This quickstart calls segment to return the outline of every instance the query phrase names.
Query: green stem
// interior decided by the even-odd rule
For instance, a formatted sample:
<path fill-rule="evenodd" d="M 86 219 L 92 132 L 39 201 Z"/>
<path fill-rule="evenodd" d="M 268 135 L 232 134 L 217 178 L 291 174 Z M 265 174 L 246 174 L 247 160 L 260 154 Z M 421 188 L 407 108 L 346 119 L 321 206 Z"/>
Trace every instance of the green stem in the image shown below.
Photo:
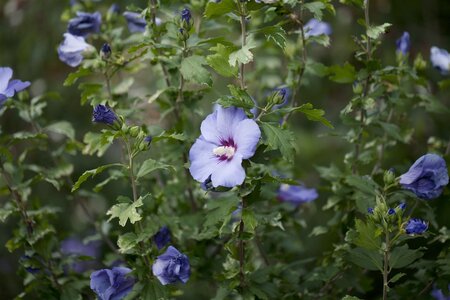
<path fill-rule="evenodd" d="M 354 159 L 352 167 L 352 173 L 357 175 L 358 171 L 358 161 L 362 146 L 362 137 L 365 125 L 365 118 L 366 112 L 363 105 L 365 104 L 361 103 L 359 112 L 360 126 L 355 145 L 355 149 L 354 153 L 355 153 Z M 366 66 L 371 59 L 371 54 L 372 50 L 370 37 L 366 35 Z M 366 30 L 370 27 L 369 11 L 369 0 L 365 0 L 364 11 L 365 18 Z M 371 75 L 369 73 L 365 81 L 363 93 L 362 97 L 363 101 L 368 94 L 370 85 Z"/>
<path fill-rule="evenodd" d="M 245 287 L 245 242 L 243 238 L 244 230 L 245 226 L 244 221 L 241 213 L 241 217 L 239 225 L 239 230 L 238 237 L 239 241 L 238 245 L 239 261 L 239 267 L 240 283 L 240 287 L 243 288 Z M 243 197 L 242 199 L 242 209 L 241 207 L 242 213 L 243 213 L 245 206 L 245 201 Z"/>
<path fill-rule="evenodd" d="M 388 291 L 389 287 L 388 286 L 389 280 L 389 271 L 390 273 L 389 266 L 389 260 L 390 252 L 389 254 L 390 248 L 389 232 L 386 228 L 385 239 L 385 247 L 384 252 L 383 267 L 383 300 L 387 300 Z"/>
<path fill-rule="evenodd" d="M 245 2 L 241 3 L 242 2 L 238 2 L 238 7 L 240 15 L 241 35 L 241 46 L 243 49 L 246 45 L 246 16 L 247 18 L 246 6 Z M 245 89 L 245 66 L 242 62 L 240 65 L 240 73 L 239 71 L 240 83 L 241 89 Z"/>
<path fill-rule="evenodd" d="M 128 163 L 130 182 L 132 187 L 133 201 L 134 202 L 138 201 L 138 196 L 136 183 L 136 179 L 134 175 L 134 158 L 128 138 L 125 137 L 124 139 L 127 151 L 128 157 Z M 143 229 L 141 221 L 137 221 L 135 227 L 136 231 L 144 232 L 143 231 Z M 143 258 L 146 265 L 150 268 L 150 259 L 148 255 L 144 255 Z M 141 251 L 145 251 L 146 247 L 145 248 L 145 244 L 142 240 L 139 244 L 141 249 Z"/>
<path fill-rule="evenodd" d="M 292 107 L 296 107 L 299 101 L 299 100 L 296 94 L 300 88 L 302 79 L 306 68 L 307 57 L 306 40 L 304 29 L 303 18 L 304 4 L 304 0 L 301 0 L 301 5 L 298 19 L 295 16 L 294 20 L 299 24 L 300 28 L 300 37 L 302 45 L 302 56 L 301 54 L 302 65 L 300 69 L 297 77 L 292 88 Z M 287 122 L 290 117 L 292 113 L 289 113 L 284 116 L 281 124 L 283 125 Z"/>

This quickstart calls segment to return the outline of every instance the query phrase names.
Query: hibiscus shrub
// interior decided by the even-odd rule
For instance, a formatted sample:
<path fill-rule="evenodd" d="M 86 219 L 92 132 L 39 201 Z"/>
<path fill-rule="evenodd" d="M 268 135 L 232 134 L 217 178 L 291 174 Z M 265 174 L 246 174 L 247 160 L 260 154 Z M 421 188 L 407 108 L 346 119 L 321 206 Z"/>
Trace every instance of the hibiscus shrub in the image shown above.
<path fill-rule="evenodd" d="M 448 99 L 440 99 L 450 82 L 443 77 L 449 73 L 450 55 L 444 50 L 429 44 L 431 69 L 407 31 L 398 36 L 397 43 L 386 44 L 391 59 L 379 57 L 387 31 L 396 26 L 388 23 L 378 24 L 371 21 L 370 1 L 291 0 L 156 1 L 137 1 L 123 6 L 99 1 L 77 0 L 62 15 L 67 27 L 55 54 L 69 70 L 63 86 L 78 86 L 81 106 L 92 109 L 91 122 L 84 118 L 86 133 L 65 119 L 48 119 L 44 111 L 57 96 L 53 93 L 35 95 L 27 89 L 31 83 L 13 79 L 11 67 L 0 68 L 0 114 L 15 114 L 21 121 L 15 130 L 1 130 L 0 158 L 2 175 L 0 220 L 14 225 L 5 248 L 18 254 L 24 290 L 16 299 L 318 299 L 408 299 L 412 297 L 446 299 L 450 271 L 448 218 L 439 211 L 448 206 L 448 161 L 450 157 L 449 130 L 439 130 L 449 119 Z M 333 65 L 326 61 L 324 53 L 333 49 L 333 43 L 351 40 L 351 36 L 334 33 L 330 25 L 338 7 L 355 13 L 353 57 Z M 343 83 L 348 102 L 338 111 L 332 99 L 306 99 L 306 91 Z M 25 73 L 13 76 L 28 80 Z"/>

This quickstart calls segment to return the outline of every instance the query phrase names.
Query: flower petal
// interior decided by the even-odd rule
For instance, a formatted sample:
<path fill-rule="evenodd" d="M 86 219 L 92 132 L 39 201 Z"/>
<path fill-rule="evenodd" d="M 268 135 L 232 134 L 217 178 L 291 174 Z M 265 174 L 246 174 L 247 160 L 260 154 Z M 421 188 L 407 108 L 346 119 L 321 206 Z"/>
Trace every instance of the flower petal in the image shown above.
<path fill-rule="evenodd" d="M 8 85 L 7 88 L 4 93 L 7 97 L 12 97 L 17 92 L 19 92 L 30 86 L 30 82 L 26 81 L 27 82 L 23 82 L 20 80 L 11 80 Z"/>
<path fill-rule="evenodd" d="M 191 162 L 190 172 L 194 179 L 200 182 L 204 182 L 218 167 L 219 160 L 217 158 L 213 153 L 213 149 L 217 146 L 207 141 L 202 136 L 197 139 L 193 146 L 191 148 L 189 154 L 189 158 Z"/>
<path fill-rule="evenodd" d="M 225 187 L 233 187 L 241 184 L 244 182 L 246 174 L 244 169 L 241 164 L 242 164 L 242 156 L 238 153 L 230 160 L 226 160 L 218 162 L 218 166 L 216 169 L 211 175 L 211 180 L 214 187 L 222 186 Z"/>
<path fill-rule="evenodd" d="M 243 159 L 247 159 L 253 156 L 256 150 L 256 147 L 261 136 L 261 132 L 257 124 L 254 120 L 250 119 L 246 119 L 239 122 L 235 130 L 234 135 L 234 140 L 237 147 L 237 153 L 241 154 Z"/>
<path fill-rule="evenodd" d="M 217 116 L 217 124 L 216 122 L 217 129 L 221 135 L 220 137 L 223 139 L 227 139 L 235 137 L 233 135 L 236 131 L 236 127 L 238 126 L 239 122 L 247 118 L 243 109 L 235 107 L 231 107 L 227 108 L 220 107 L 216 110 Z"/>
<path fill-rule="evenodd" d="M 8 83 L 12 76 L 13 72 L 11 68 L 7 67 L 1 67 L 0 70 L 0 94 L 4 94 L 4 91 L 7 89 Z"/>
<path fill-rule="evenodd" d="M 217 108 L 213 113 L 207 116 L 204 121 L 202 121 L 200 129 L 201 131 L 202 136 L 208 141 L 217 145 L 217 147 L 220 143 L 220 133 L 218 129 L 217 128 L 217 113 L 218 115 Z"/>
<path fill-rule="evenodd" d="M 111 285 L 110 277 L 108 273 L 109 270 L 105 269 L 104 269 L 93 272 L 90 277 L 90 288 L 100 296 L 102 294 L 108 289 Z"/>

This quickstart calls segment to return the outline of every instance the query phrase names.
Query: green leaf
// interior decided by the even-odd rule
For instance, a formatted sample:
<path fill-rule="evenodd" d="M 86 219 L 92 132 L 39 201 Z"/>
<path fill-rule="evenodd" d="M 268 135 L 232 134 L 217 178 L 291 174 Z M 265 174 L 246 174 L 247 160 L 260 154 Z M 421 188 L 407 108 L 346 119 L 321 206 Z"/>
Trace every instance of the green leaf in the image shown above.
<path fill-rule="evenodd" d="M 206 6 L 205 12 L 204 14 L 206 18 L 210 18 L 214 16 L 221 16 L 231 12 L 236 9 L 236 5 L 233 0 L 224 0 L 218 3 L 212 2 L 208 2 Z"/>
<path fill-rule="evenodd" d="M 362 248 L 370 250 L 376 250 L 380 249 L 381 245 L 381 238 L 380 236 L 382 232 L 377 227 L 373 222 L 368 220 L 367 223 L 363 222 L 362 220 L 356 219 L 355 224 L 355 228 L 358 234 L 357 238 L 353 241 L 356 245 Z"/>
<path fill-rule="evenodd" d="M 315 109 L 311 103 L 307 103 L 298 107 L 284 108 L 278 109 L 266 114 L 266 116 L 277 113 L 287 114 L 288 113 L 297 112 L 301 112 L 306 115 L 306 116 L 308 120 L 321 122 L 324 125 L 331 128 L 334 128 L 332 124 L 325 118 L 322 116 L 325 114 L 324 110 L 319 109 Z"/>
<path fill-rule="evenodd" d="M 162 300 L 169 299 L 169 298 L 167 294 L 167 288 L 164 287 L 158 280 L 154 279 L 147 282 L 141 294 L 142 295 L 142 299 L 149 300 Z"/>
<path fill-rule="evenodd" d="M 247 232 L 251 234 L 254 234 L 255 232 L 255 228 L 257 227 L 258 223 L 254 213 L 253 210 L 246 208 L 242 210 L 242 217 L 244 224 L 244 228 L 245 232 Z"/>
<path fill-rule="evenodd" d="M 364 193 L 375 196 L 377 192 L 378 187 L 377 183 L 372 180 L 368 175 L 364 176 L 350 175 L 345 178 L 345 182 L 349 185 L 355 188 Z"/>
<path fill-rule="evenodd" d="M 103 89 L 103 85 L 102 84 L 92 83 L 83 83 L 79 85 L 79 89 L 82 91 L 81 96 L 81 104 L 84 105 L 87 101 L 91 99 L 95 96 Z"/>
<path fill-rule="evenodd" d="M 289 161 L 293 161 L 293 159 L 295 152 L 295 138 L 292 132 L 282 128 L 265 122 L 261 122 L 260 125 L 262 129 L 265 134 L 269 148 L 274 150 L 278 149 L 281 153 L 284 158 Z"/>
<path fill-rule="evenodd" d="M 12 208 L 1 208 L 0 211 L 0 222 L 5 222 L 8 217 L 15 211 L 15 209 L 11 207 Z"/>
<path fill-rule="evenodd" d="M 347 296 L 345 296 L 340 300 L 362 300 L 362 299 L 355 296 L 345 295 Z"/>
<path fill-rule="evenodd" d="M 92 169 L 84 172 L 78 179 L 73 186 L 71 192 L 73 192 L 77 190 L 81 185 L 84 182 L 90 177 L 93 177 L 99 174 L 105 170 L 106 169 L 112 167 L 126 167 L 125 165 L 117 163 L 113 163 L 115 164 L 110 164 L 101 166 L 95 169 Z"/>
<path fill-rule="evenodd" d="M 256 45 L 250 37 L 248 42 L 245 46 L 238 50 L 231 53 L 229 57 L 229 64 L 234 67 L 238 65 L 239 64 L 245 64 L 249 63 L 254 60 L 253 59 L 253 53 L 249 50 L 256 47 Z"/>
<path fill-rule="evenodd" d="M 158 141 L 167 139 L 168 140 L 179 141 L 183 142 L 186 141 L 186 135 L 185 137 L 184 133 L 173 133 L 163 132 L 157 136 L 154 136 L 152 140 L 152 143 L 158 142 Z"/>
<path fill-rule="evenodd" d="M 314 236 L 318 236 L 326 233 L 330 230 L 326 227 L 322 226 L 317 226 L 313 228 L 313 229 L 309 235 L 309 237 Z"/>
<path fill-rule="evenodd" d="M 377 270 L 382 271 L 382 266 L 383 266 L 381 254 L 377 251 L 373 250 L 368 250 L 360 248 L 357 248 L 349 250 L 348 260 L 361 267 L 370 270 Z"/>
<path fill-rule="evenodd" d="M 143 162 L 136 176 L 137 180 L 138 179 L 154 171 L 162 169 L 169 170 L 169 169 L 174 170 L 176 169 L 173 166 L 161 163 L 155 160 L 151 159 L 147 159 L 147 160 Z"/>
<path fill-rule="evenodd" d="M 119 252 L 125 254 L 127 253 L 134 248 L 137 244 L 138 243 L 137 236 L 135 233 L 126 233 L 124 234 L 119 236 L 118 239 L 117 244 L 119 247 Z"/>
<path fill-rule="evenodd" d="M 236 47 L 232 46 L 226 46 L 222 44 L 217 44 L 216 46 L 209 49 L 211 51 L 216 52 L 216 54 L 213 54 L 206 57 L 206 62 L 207 60 L 208 65 L 221 75 L 227 77 L 232 77 L 232 76 L 236 77 L 238 73 L 238 67 L 234 65 L 234 67 L 229 64 L 229 58 L 230 54 L 236 50 Z"/>
<path fill-rule="evenodd" d="M 394 248 L 391 252 L 390 258 L 389 260 L 389 264 L 391 268 L 402 268 L 407 266 L 412 263 L 423 255 L 423 252 L 420 251 L 416 249 L 409 249 L 408 245 L 402 245 L 404 246 Z"/>
<path fill-rule="evenodd" d="M 396 275 L 392 277 L 389 281 L 389 283 L 394 283 L 396 282 L 404 276 L 407 274 L 405 273 L 397 273 Z"/>
<path fill-rule="evenodd" d="M 70 123 L 66 121 L 60 121 L 49 125 L 45 128 L 46 130 L 54 132 L 65 135 L 66 136 L 70 139 L 75 139 L 75 131 L 71 123 Z"/>
<path fill-rule="evenodd" d="M 128 78 L 122 81 L 117 85 L 116 84 L 112 92 L 114 95 L 119 95 L 127 93 L 134 82 L 134 78 L 130 77 L 128 77 Z"/>
<path fill-rule="evenodd" d="M 137 212 L 137 208 L 143 205 L 142 197 L 132 203 L 121 203 L 117 204 L 110 208 L 106 214 L 111 216 L 108 220 L 108 222 L 115 218 L 119 218 L 119 223 L 122 227 L 125 226 L 128 220 L 132 224 L 142 219 L 141 215 Z"/>
<path fill-rule="evenodd" d="M 63 86 L 70 86 L 74 84 L 79 78 L 87 76 L 93 73 L 88 69 L 83 68 L 79 68 L 77 71 L 69 74 L 64 82 Z"/>
<path fill-rule="evenodd" d="M 314 16 L 314 18 L 321 20 L 323 16 L 323 11 L 326 7 L 325 4 L 320 1 L 316 1 L 312 2 L 303 4 L 304 8 L 305 8 L 311 12 Z"/>
<path fill-rule="evenodd" d="M 330 74 L 330 80 L 334 81 L 338 83 L 353 83 L 356 79 L 356 73 L 355 69 L 352 65 L 347 62 L 342 66 L 336 65 L 331 66 L 327 69 Z"/>
<path fill-rule="evenodd" d="M 202 66 L 207 64 L 206 60 L 203 56 L 194 55 L 183 59 L 180 70 L 182 75 L 184 79 L 193 81 L 200 84 L 205 84 L 211 87 L 212 83 L 211 75 L 207 69 Z"/>
<path fill-rule="evenodd" d="M 285 49 L 286 45 L 286 33 L 284 29 L 280 26 L 276 25 L 274 26 L 270 26 L 259 29 L 255 31 L 252 32 L 255 33 L 263 33 L 268 41 L 273 41 L 276 45 L 282 49 Z"/>
<path fill-rule="evenodd" d="M 381 35 L 385 33 L 386 29 L 392 25 L 393 24 L 388 23 L 384 23 L 384 24 L 377 26 L 370 26 L 367 30 L 367 36 L 371 38 L 372 39 L 378 39 Z"/>

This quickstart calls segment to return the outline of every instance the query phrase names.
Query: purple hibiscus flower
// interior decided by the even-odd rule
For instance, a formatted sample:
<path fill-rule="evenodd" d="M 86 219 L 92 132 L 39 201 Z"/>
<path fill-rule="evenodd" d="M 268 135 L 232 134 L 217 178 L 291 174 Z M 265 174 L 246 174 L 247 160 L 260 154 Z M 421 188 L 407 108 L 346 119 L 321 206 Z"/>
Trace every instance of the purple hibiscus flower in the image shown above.
<path fill-rule="evenodd" d="M 428 228 L 428 223 L 422 220 L 417 218 L 413 218 L 408 221 L 405 227 L 405 229 L 406 233 L 412 235 L 417 234 L 421 234 L 425 232 Z"/>
<path fill-rule="evenodd" d="M 396 40 L 396 42 L 397 52 L 401 52 L 404 56 L 405 55 L 409 52 L 410 46 L 410 36 L 408 32 L 404 32 L 400 38 Z"/>
<path fill-rule="evenodd" d="M 100 300 L 119 300 L 124 298 L 132 289 L 136 280 L 132 276 L 127 276 L 131 271 L 131 269 L 124 267 L 115 267 L 111 269 L 104 269 L 93 272 L 90 277 L 90 285 L 91 289 L 95 292 Z"/>
<path fill-rule="evenodd" d="M 154 241 L 158 249 L 159 250 L 165 247 L 171 240 L 170 230 L 169 230 L 167 226 L 164 226 L 160 228 L 160 229 L 153 237 L 153 241 Z"/>
<path fill-rule="evenodd" d="M 144 18 L 143 19 L 139 13 L 131 12 L 127 12 L 129 11 L 122 13 L 125 18 L 127 22 L 129 31 L 132 33 L 139 32 L 144 32 L 146 28 L 146 22 Z"/>
<path fill-rule="evenodd" d="M 171 284 L 175 283 L 179 281 L 185 283 L 189 280 L 190 274 L 190 265 L 189 260 L 187 256 L 181 253 L 173 246 L 169 246 L 166 252 L 158 257 L 154 263 L 152 267 L 153 273 L 163 285 Z"/>
<path fill-rule="evenodd" d="M 85 37 L 91 33 L 97 33 L 100 31 L 101 21 L 101 14 L 98 12 L 93 13 L 77 12 L 77 16 L 69 21 L 67 31 L 71 34 L 77 36 L 81 36 Z"/>
<path fill-rule="evenodd" d="M 296 205 L 301 205 L 299 204 L 310 202 L 318 198 L 318 194 L 315 188 L 307 188 L 303 185 L 293 185 L 283 184 L 279 187 L 277 198 L 281 201 L 290 203 Z"/>
<path fill-rule="evenodd" d="M 436 287 L 434 287 L 431 292 L 431 295 L 434 299 L 439 300 L 450 300 L 450 293 L 445 296 L 443 290 Z M 448 291 L 450 292 L 450 283 L 448 286 Z"/>
<path fill-rule="evenodd" d="M 307 38 L 311 36 L 328 35 L 332 34 L 332 29 L 329 23 L 323 22 L 313 18 L 308 21 L 304 26 L 305 36 Z"/>
<path fill-rule="evenodd" d="M 76 238 L 69 238 L 62 241 L 60 250 L 63 255 L 69 256 L 69 255 L 77 257 L 80 256 L 88 256 L 93 258 L 92 260 L 84 261 L 76 261 L 70 265 L 70 269 L 77 273 L 81 273 L 87 270 L 92 269 L 96 266 L 96 261 L 94 260 L 100 256 L 100 249 L 101 243 L 98 241 L 92 241 L 88 243 L 84 243 L 80 240 Z"/>
<path fill-rule="evenodd" d="M 211 180 L 213 187 L 223 186 L 226 187 L 233 187 L 243 183 L 246 175 L 242 164 L 242 160 L 252 157 L 256 151 L 256 147 L 261 135 L 261 131 L 255 121 L 247 117 L 241 108 L 232 107 L 226 108 L 219 107 L 203 121 L 201 125 L 201 135 L 196 141 L 190 150 L 189 157 L 191 163 L 190 172 L 194 179 L 200 182 L 205 182 L 211 175 Z"/>
<path fill-rule="evenodd" d="M 64 33 L 64 41 L 59 45 L 58 50 L 59 59 L 63 62 L 72 67 L 76 67 L 76 66 L 80 65 L 83 60 L 83 53 L 88 50 L 94 48 L 90 44 L 86 43 L 84 38 L 80 36 L 76 36 L 69 33 Z"/>
<path fill-rule="evenodd" d="M 443 189 L 449 182 L 449 178 L 446 164 L 443 158 L 435 154 L 426 154 L 419 158 L 410 168 L 407 173 L 400 176 L 400 184 L 406 189 L 410 190 L 420 198 L 430 200 L 438 197 L 442 193 Z"/>
<path fill-rule="evenodd" d="M 29 81 L 23 82 L 20 80 L 15 79 L 11 80 L 13 73 L 12 69 L 8 67 L 0 67 L 0 107 L 4 103 L 7 98 L 13 97 L 16 93 L 21 91 L 31 85 Z"/>
<path fill-rule="evenodd" d="M 432 47 L 430 50 L 430 60 L 434 68 L 438 69 L 441 73 L 442 75 L 446 75 L 449 74 L 450 68 L 450 55 L 447 50 L 436 47 Z"/>
<path fill-rule="evenodd" d="M 116 115 L 110 108 L 104 105 L 100 104 L 94 107 L 92 121 L 96 123 L 103 123 L 108 125 L 112 125 L 117 120 L 117 116 Z"/>

